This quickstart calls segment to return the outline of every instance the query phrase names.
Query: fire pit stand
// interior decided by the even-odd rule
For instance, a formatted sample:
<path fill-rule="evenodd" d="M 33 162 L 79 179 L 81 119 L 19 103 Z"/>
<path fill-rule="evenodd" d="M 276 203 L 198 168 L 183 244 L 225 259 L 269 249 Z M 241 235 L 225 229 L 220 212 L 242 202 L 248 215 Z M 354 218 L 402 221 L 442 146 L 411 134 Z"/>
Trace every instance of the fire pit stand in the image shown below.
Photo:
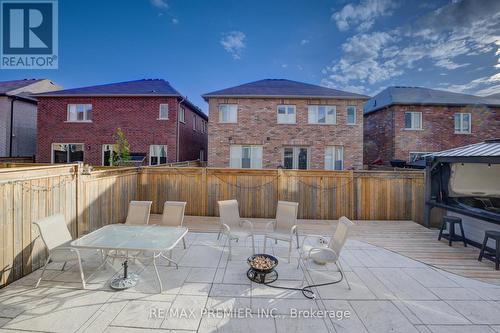
<path fill-rule="evenodd" d="M 256 283 L 263 284 L 268 284 L 273 282 L 278 279 L 278 273 L 275 269 L 279 261 L 273 256 L 266 254 L 255 254 L 247 259 L 247 263 L 251 266 L 250 267 L 247 272 L 247 276 L 249 280 Z M 250 264 L 255 258 L 260 256 L 267 258 L 274 262 L 274 264 L 271 268 L 267 269 L 259 269 L 253 268 Z"/>

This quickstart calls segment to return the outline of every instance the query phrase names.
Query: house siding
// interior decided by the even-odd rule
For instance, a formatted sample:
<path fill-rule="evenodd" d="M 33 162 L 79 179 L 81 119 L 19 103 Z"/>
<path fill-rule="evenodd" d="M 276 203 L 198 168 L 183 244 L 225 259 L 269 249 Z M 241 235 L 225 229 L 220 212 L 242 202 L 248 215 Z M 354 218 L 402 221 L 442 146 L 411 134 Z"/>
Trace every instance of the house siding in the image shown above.
<path fill-rule="evenodd" d="M 121 128 L 130 145 L 130 151 L 136 153 L 146 153 L 147 157 L 145 163 L 149 163 L 149 145 L 167 145 L 167 162 L 176 162 L 177 108 L 178 104 L 177 97 L 137 97 L 133 96 L 115 97 L 73 97 L 39 97 L 37 162 L 51 162 L 51 143 L 85 143 L 84 162 L 93 165 L 102 165 L 102 144 L 114 144 L 113 134 L 117 128 Z M 67 122 L 67 104 L 92 104 L 92 123 Z M 184 151 L 186 147 L 202 145 L 206 140 L 206 136 L 185 136 L 181 142 L 179 154 L 182 159 L 196 159 L 198 157 Z M 168 120 L 158 120 L 159 112 L 159 105 L 163 103 L 169 104 Z M 194 113 L 190 108 L 186 107 L 186 116 Z"/>
<path fill-rule="evenodd" d="M 363 153 L 363 99 L 294 99 L 272 98 L 209 98 L 209 113 L 208 164 L 212 167 L 229 167 L 230 153 L 230 145 L 263 145 L 263 168 L 276 168 L 283 164 L 283 147 L 288 146 L 304 146 L 309 147 L 310 169 L 324 169 L 324 155 L 326 146 L 337 145 L 344 145 L 344 169 L 362 169 Z M 308 105 L 335 105 L 337 112 L 337 125 L 308 124 Z M 296 105 L 296 124 L 277 124 L 277 106 L 283 104 Z M 238 118 L 236 124 L 219 123 L 219 104 L 238 104 Z M 346 125 L 347 105 L 355 105 L 357 113 L 355 125 Z"/>
<path fill-rule="evenodd" d="M 364 148 L 365 164 L 369 164 L 379 158 L 386 164 L 395 158 L 408 161 L 410 152 L 435 152 L 475 143 L 498 137 L 500 126 L 500 108 L 496 107 L 476 106 L 420 106 L 395 105 L 364 115 L 364 138 L 365 144 Z M 471 113 L 471 134 L 455 134 L 454 129 L 454 113 Z M 422 130 L 405 130 L 404 125 L 404 114 L 409 111 L 422 112 Z"/>

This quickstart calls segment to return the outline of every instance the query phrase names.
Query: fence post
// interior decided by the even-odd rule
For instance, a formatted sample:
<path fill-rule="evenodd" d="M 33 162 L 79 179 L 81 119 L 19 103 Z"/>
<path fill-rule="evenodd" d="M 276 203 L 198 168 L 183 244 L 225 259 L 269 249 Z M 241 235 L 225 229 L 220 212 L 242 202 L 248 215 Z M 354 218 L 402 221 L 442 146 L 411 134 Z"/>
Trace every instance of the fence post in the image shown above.
<path fill-rule="evenodd" d="M 207 172 L 207 168 L 203 166 L 202 171 L 201 187 L 202 195 L 202 201 L 203 199 L 202 206 L 202 216 L 208 216 L 208 187 Z"/>
<path fill-rule="evenodd" d="M 355 187 L 356 189 L 354 182 L 354 170 L 350 170 L 349 174 L 350 178 L 350 203 L 351 208 L 350 211 L 350 219 L 355 220 L 356 218 L 356 211 L 357 211 L 355 207 L 356 200 L 355 199 Z"/>

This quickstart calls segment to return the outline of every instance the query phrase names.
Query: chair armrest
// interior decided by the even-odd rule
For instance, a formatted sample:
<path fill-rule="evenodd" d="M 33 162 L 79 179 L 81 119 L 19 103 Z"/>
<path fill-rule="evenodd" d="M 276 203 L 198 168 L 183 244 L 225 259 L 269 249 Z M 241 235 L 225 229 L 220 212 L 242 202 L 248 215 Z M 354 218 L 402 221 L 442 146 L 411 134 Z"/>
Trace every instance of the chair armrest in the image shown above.
<path fill-rule="evenodd" d="M 332 249 L 328 247 L 314 247 L 310 249 L 308 253 L 307 258 L 311 258 L 311 253 L 316 250 L 323 251 L 331 252 L 336 260 L 339 258 L 336 252 Z"/>
<path fill-rule="evenodd" d="M 302 245 L 303 247 L 306 242 L 306 240 L 313 238 L 317 238 L 318 239 L 318 243 L 324 245 L 326 248 L 328 245 L 329 241 L 326 237 L 322 235 L 313 234 L 309 234 L 305 236 L 302 243 Z"/>
<path fill-rule="evenodd" d="M 224 229 L 223 232 L 230 233 L 231 229 L 230 228 L 227 224 L 223 223 L 220 225 L 222 225 L 222 229 Z"/>
<path fill-rule="evenodd" d="M 270 227 L 272 227 L 272 231 L 274 231 L 276 228 L 276 220 L 270 220 L 272 221 L 268 221 L 265 226 L 265 230 L 268 231 L 269 231 Z"/>
<path fill-rule="evenodd" d="M 252 233 L 253 233 L 253 229 L 254 227 L 252 222 L 248 220 L 242 219 L 240 221 L 240 226 L 244 225 L 248 225 Z"/>

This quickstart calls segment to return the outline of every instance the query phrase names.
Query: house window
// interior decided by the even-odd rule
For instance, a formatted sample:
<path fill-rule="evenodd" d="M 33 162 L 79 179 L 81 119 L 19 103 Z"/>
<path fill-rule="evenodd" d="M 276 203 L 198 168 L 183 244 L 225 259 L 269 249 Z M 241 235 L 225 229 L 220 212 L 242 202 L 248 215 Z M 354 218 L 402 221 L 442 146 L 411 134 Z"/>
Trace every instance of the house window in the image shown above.
<path fill-rule="evenodd" d="M 195 115 L 193 115 L 193 131 L 196 131 L 196 127 L 197 119 Z"/>
<path fill-rule="evenodd" d="M 460 134 L 470 134 L 471 132 L 471 114 L 469 113 L 455 113 L 454 118 L 454 124 L 455 133 Z"/>
<path fill-rule="evenodd" d="M 181 107 L 179 113 L 179 121 L 183 123 L 185 123 L 185 108 L 183 107 Z"/>
<path fill-rule="evenodd" d="M 159 109 L 159 118 L 157 119 L 166 120 L 168 119 L 168 104 L 160 104 Z"/>
<path fill-rule="evenodd" d="M 114 154 L 114 145 L 112 144 L 104 144 L 102 147 L 102 165 L 105 166 L 112 166 L 113 164 L 115 152 Z"/>
<path fill-rule="evenodd" d="M 199 159 L 200 161 L 204 161 L 205 152 L 204 149 L 201 149 L 199 153 Z"/>
<path fill-rule="evenodd" d="M 284 147 L 283 164 L 284 169 L 309 169 L 308 147 Z"/>
<path fill-rule="evenodd" d="M 343 170 L 344 167 L 343 162 L 344 150 L 343 146 L 329 146 L 325 148 L 325 169 L 328 170 Z"/>
<path fill-rule="evenodd" d="M 68 113 L 67 117 L 67 121 L 72 122 L 90 122 L 92 119 L 91 114 L 92 116 L 92 104 L 68 104 L 67 109 Z"/>
<path fill-rule="evenodd" d="M 167 162 L 167 145 L 150 145 L 150 165 L 155 165 L 166 164 Z"/>
<path fill-rule="evenodd" d="M 258 169 L 262 168 L 262 146 L 258 145 L 230 145 L 230 168 L 245 168 Z"/>
<path fill-rule="evenodd" d="M 423 156 L 432 153 L 430 152 L 410 152 L 409 155 L 409 162 L 416 162 L 416 161 L 424 159 L 424 157 Z"/>
<path fill-rule="evenodd" d="M 295 124 L 296 122 L 296 109 L 295 105 L 278 105 L 277 110 L 277 123 L 280 124 Z"/>
<path fill-rule="evenodd" d="M 356 124 L 356 107 L 354 106 L 348 106 L 347 109 L 347 123 L 348 125 L 352 125 Z"/>
<path fill-rule="evenodd" d="M 74 144 L 56 143 L 52 143 L 52 163 L 70 163 L 82 161 L 83 163 L 84 157 L 84 144 Z"/>
<path fill-rule="evenodd" d="M 418 130 L 422 129 L 422 113 L 420 112 L 405 112 L 405 129 L 412 130 Z"/>
<path fill-rule="evenodd" d="M 308 109 L 308 124 L 336 124 L 336 106 L 325 106 L 311 105 Z"/>
<path fill-rule="evenodd" d="M 231 104 L 223 104 L 219 105 L 219 122 L 222 123 L 236 123 L 237 121 L 237 105 Z"/>

